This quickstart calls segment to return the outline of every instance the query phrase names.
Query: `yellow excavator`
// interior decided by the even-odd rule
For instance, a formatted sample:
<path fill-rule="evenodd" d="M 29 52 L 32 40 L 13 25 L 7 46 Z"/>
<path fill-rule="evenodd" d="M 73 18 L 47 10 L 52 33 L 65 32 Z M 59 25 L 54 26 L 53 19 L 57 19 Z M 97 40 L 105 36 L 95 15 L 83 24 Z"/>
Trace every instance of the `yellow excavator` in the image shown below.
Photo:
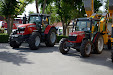
<path fill-rule="evenodd" d="M 66 54 L 69 50 L 70 48 L 74 48 L 75 49 L 82 54 L 80 55 L 84 57 L 89 57 L 92 52 L 99 54 L 102 53 L 104 45 L 108 45 L 108 49 L 109 47 L 110 49 L 109 45 L 110 45 L 112 44 L 108 41 L 111 40 L 110 37 L 110 36 L 109 32 L 107 28 L 109 16 L 109 14 L 107 13 L 100 14 L 94 13 L 94 0 L 83 0 L 84 4 L 84 6 L 87 16 L 87 18 L 78 18 L 77 17 L 75 26 L 73 23 L 73 29 L 71 33 L 69 33 L 68 39 L 65 38 L 61 39 L 59 46 L 59 49 L 62 54 Z"/>
<path fill-rule="evenodd" d="M 87 16 L 88 17 L 99 19 L 100 19 L 99 23 L 97 24 L 99 24 L 98 28 L 100 33 L 104 34 L 103 35 L 104 40 L 104 44 L 108 46 L 108 49 L 111 49 L 113 42 L 113 0 L 109 0 L 109 6 L 108 13 L 98 14 L 94 14 L 94 0 L 83 0 L 85 9 Z M 111 31 L 108 30 L 107 27 L 109 19 L 112 19 Z M 111 58 L 113 63 L 113 51 L 110 53 L 112 53 Z M 92 27 L 92 32 L 94 29 L 94 27 Z"/>

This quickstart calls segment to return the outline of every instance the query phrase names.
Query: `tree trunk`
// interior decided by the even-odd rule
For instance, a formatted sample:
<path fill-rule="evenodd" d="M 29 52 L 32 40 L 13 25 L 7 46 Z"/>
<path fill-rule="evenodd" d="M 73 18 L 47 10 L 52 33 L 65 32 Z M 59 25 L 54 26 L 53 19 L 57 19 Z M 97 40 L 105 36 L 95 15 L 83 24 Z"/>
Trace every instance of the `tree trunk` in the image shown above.
<path fill-rule="evenodd" d="M 35 0 L 36 5 L 36 9 L 37 13 L 39 13 L 38 8 L 38 0 Z"/>
<path fill-rule="evenodd" d="M 11 21 L 10 25 L 11 23 L 10 27 L 11 26 L 10 30 L 11 28 L 11 33 L 13 28 L 13 23 L 14 19 L 12 18 L 11 17 Z"/>
<path fill-rule="evenodd" d="M 11 32 L 10 20 L 10 18 L 9 15 L 6 21 L 7 23 L 7 32 L 9 36 Z"/>
<path fill-rule="evenodd" d="M 63 29 L 63 35 L 67 36 L 66 35 L 66 28 L 64 24 Z"/>
<path fill-rule="evenodd" d="M 45 10 L 46 4 L 46 0 L 44 0 L 43 8 L 42 13 L 43 15 Z"/>

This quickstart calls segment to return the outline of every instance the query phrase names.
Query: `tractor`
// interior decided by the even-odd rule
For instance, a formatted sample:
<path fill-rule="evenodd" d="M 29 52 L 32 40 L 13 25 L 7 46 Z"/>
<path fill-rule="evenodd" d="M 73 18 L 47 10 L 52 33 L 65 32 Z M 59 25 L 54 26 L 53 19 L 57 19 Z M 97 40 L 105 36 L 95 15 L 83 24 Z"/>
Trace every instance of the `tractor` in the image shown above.
<path fill-rule="evenodd" d="M 53 47 L 55 45 L 56 39 L 56 28 L 53 26 L 49 24 L 49 19 L 50 15 L 42 14 L 31 14 L 30 16 L 29 14 L 28 24 L 23 24 L 18 26 L 16 30 L 13 30 L 13 31 L 10 36 L 9 39 L 9 43 L 11 47 L 15 48 L 19 48 L 20 45 L 24 42 L 28 43 L 31 50 L 37 50 L 39 47 L 41 42 L 45 42 L 46 46 L 51 47 Z M 24 23 L 26 23 L 25 21 Z"/>
<path fill-rule="evenodd" d="M 70 48 L 74 48 L 75 49 L 79 52 L 80 52 L 83 57 L 89 57 L 92 51 L 93 52 L 94 52 L 98 54 L 102 53 L 103 48 L 104 44 L 104 40 L 103 36 L 104 34 L 100 32 L 99 31 L 99 23 L 100 19 L 86 18 L 79 18 L 76 20 L 76 24 L 74 25 L 73 26 L 72 32 L 70 34 L 69 32 L 69 37 L 67 38 L 62 38 L 60 41 L 59 49 L 62 54 L 67 54 L 67 52 L 68 52 Z"/>

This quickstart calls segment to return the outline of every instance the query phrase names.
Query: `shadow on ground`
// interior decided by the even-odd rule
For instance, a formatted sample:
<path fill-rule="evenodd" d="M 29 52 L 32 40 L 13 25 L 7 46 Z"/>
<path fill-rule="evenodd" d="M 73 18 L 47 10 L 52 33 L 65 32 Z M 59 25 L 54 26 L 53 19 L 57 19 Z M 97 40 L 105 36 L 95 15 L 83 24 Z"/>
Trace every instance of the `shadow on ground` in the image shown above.
<path fill-rule="evenodd" d="M 0 43 L 0 49 L 9 49 L 7 47 L 10 45 L 6 43 Z"/>
<path fill-rule="evenodd" d="M 34 64 L 26 59 L 28 58 L 25 58 L 26 55 L 21 53 L 11 53 L 7 51 L 2 51 L 4 52 L 0 52 L 0 60 L 7 62 L 11 62 L 16 65 L 20 66 L 20 65 L 25 63 L 30 64 Z"/>
<path fill-rule="evenodd" d="M 57 49 L 59 48 L 55 46 L 53 47 L 47 47 L 44 45 L 40 45 L 39 49 L 35 50 L 29 50 L 31 49 L 27 46 L 22 46 L 19 48 L 13 49 L 15 50 L 19 50 L 19 52 L 27 52 L 40 53 L 51 53 L 55 51 L 60 51 Z"/>
<path fill-rule="evenodd" d="M 113 63 L 111 61 L 111 50 L 103 50 L 102 54 L 91 54 L 91 56 L 86 58 L 83 58 L 80 54 L 80 53 L 76 51 L 72 51 L 72 50 L 65 56 L 79 57 L 81 58 L 79 60 L 83 62 L 97 65 L 106 66 L 110 68 L 111 69 L 113 69 Z"/>

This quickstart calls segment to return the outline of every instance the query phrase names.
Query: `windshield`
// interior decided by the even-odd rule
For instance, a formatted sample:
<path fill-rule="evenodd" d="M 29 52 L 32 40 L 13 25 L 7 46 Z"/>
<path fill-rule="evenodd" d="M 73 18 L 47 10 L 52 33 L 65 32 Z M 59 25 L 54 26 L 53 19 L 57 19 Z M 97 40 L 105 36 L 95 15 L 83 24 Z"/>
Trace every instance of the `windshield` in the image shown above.
<path fill-rule="evenodd" d="M 39 23 L 40 22 L 41 24 L 41 17 L 39 16 L 30 16 L 29 21 L 29 23 L 35 23 L 33 22 Z"/>
<path fill-rule="evenodd" d="M 92 22 L 88 21 L 77 21 L 77 24 L 75 28 L 76 31 L 90 31 L 90 23 Z"/>

